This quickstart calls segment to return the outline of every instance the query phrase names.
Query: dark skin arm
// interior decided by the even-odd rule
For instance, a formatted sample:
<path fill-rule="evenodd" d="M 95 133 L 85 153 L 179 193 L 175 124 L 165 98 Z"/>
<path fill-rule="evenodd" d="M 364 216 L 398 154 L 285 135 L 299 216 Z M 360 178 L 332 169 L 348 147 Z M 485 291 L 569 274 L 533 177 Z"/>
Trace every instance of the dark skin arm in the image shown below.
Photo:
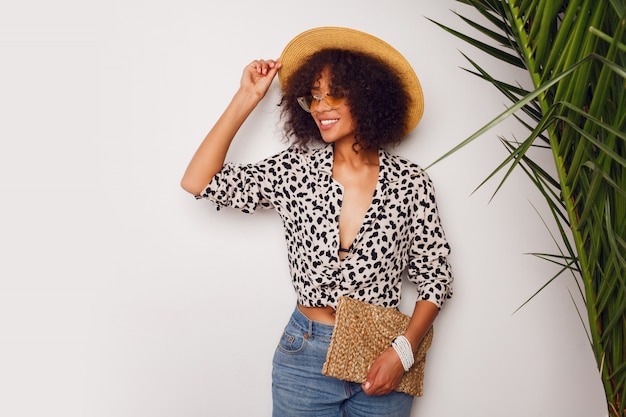
<path fill-rule="evenodd" d="M 366 382 L 362 385 L 364 392 L 368 395 L 385 395 L 393 391 L 399 384 L 401 379 L 405 372 L 399 357 L 395 350 L 391 346 L 378 357 L 372 365 L 366 377 Z M 419 344 L 433 323 L 438 314 L 439 310 L 437 306 L 431 302 L 427 301 L 417 301 L 409 325 L 404 335 L 410 341 L 413 351 L 417 351 Z"/>
<path fill-rule="evenodd" d="M 182 188 L 194 195 L 198 195 L 222 167 L 229 147 L 237 132 L 247 118 L 267 92 L 278 70 L 281 66 L 280 62 L 272 60 L 256 60 L 245 67 L 239 88 L 224 112 L 200 145 L 189 164 L 181 181 Z"/>

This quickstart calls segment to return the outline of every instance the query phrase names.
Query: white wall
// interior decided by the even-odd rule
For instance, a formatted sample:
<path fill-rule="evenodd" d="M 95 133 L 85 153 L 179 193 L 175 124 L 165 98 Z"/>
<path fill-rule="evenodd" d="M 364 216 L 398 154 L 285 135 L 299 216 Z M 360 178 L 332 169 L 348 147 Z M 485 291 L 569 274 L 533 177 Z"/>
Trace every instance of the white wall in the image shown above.
<path fill-rule="evenodd" d="M 496 91 L 458 68 L 466 65 L 458 48 L 490 68 L 494 63 L 427 21 L 426 17 L 466 29 L 449 9 L 468 10 L 451 0 L 351 1 L 299 4 L 286 0 L 211 2 L 194 0 L 93 2 L 73 0 L 12 2 L 0 15 L 0 407 L 1 416 L 125 417 L 270 416 L 270 363 L 276 341 L 295 302 L 288 275 L 280 221 L 272 211 L 246 215 L 227 210 L 217 212 L 206 202 L 197 202 L 179 188 L 178 182 L 191 155 L 236 89 L 243 65 L 256 58 L 276 57 L 295 34 L 319 25 L 343 25 L 370 32 L 392 43 L 413 63 L 425 90 L 426 110 L 421 126 L 396 151 L 426 166 L 504 108 L 505 101 Z M 516 314 L 512 312 L 555 274 L 555 267 L 524 253 L 557 251 L 531 204 L 543 208 L 542 200 L 521 173 L 514 176 L 490 204 L 496 181 L 469 195 L 505 155 L 496 135 L 523 135 L 515 124 L 505 124 L 429 171 L 437 189 L 441 215 L 454 252 L 451 258 L 456 277 L 455 295 L 440 314 L 427 368 L 425 396 L 415 402 L 415 416 L 539 416 L 600 417 L 606 415 L 603 393 L 590 347 L 571 298 L 581 300 L 573 279 L 562 276 Z M 228 158 L 253 162 L 282 148 L 276 108 L 277 86 L 244 127 Z M 412 302 L 408 286 L 404 308 Z"/>

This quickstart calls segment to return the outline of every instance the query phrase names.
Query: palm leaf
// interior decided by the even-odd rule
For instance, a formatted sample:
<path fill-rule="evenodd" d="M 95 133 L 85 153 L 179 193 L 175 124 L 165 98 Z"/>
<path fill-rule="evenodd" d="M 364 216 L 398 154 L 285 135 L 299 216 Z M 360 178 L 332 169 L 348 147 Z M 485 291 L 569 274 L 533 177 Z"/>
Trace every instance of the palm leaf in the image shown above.
<path fill-rule="evenodd" d="M 474 70 L 465 69 L 497 88 L 513 104 L 430 165 L 437 163 L 485 134 L 501 121 L 513 116 L 528 129 L 528 136 L 520 141 L 501 140 L 510 153 L 478 187 L 493 179 L 498 172 L 507 169 L 494 194 L 498 192 L 515 169 L 522 169 L 544 197 L 560 235 L 558 240 L 552 237 L 561 254 L 534 254 L 561 267 L 561 272 L 547 280 L 546 286 L 562 272 L 571 271 L 586 304 L 589 339 L 600 370 L 610 413 L 614 416 L 626 416 L 626 339 L 626 257 L 626 144 L 626 43 L 624 39 L 626 20 L 626 0 L 458 0 L 484 17 L 484 24 L 457 14 L 475 35 L 468 35 L 435 22 L 440 27 L 486 54 L 516 67 L 526 69 L 535 89 L 529 92 L 511 82 L 496 79 L 475 61 L 464 54 Z M 557 176 L 553 177 L 529 156 L 529 149 L 538 149 L 537 141 L 544 143 L 552 154 Z M 527 117 L 519 117 L 518 112 L 524 113 Z M 528 303 L 544 286 L 523 305 Z"/>

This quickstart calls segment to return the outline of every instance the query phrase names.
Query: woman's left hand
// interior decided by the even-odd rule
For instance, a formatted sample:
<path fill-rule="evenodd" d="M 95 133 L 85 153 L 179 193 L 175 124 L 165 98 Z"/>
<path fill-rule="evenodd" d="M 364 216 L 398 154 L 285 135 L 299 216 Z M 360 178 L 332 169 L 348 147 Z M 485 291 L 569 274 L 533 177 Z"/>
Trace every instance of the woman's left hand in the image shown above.
<path fill-rule="evenodd" d="M 394 349 L 390 347 L 381 354 L 373 363 L 366 377 L 366 382 L 362 384 L 363 390 L 367 395 L 372 395 L 376 396 L 388 394 L 397 388 L 405 371 L 398 355 Z"/>

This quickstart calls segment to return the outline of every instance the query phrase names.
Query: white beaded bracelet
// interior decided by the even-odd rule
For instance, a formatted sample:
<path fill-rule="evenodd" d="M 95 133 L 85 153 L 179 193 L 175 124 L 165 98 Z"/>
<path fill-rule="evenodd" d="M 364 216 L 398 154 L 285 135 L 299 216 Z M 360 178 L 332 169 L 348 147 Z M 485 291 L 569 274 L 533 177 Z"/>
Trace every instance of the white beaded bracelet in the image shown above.
<path fill-rule="evenodd" d="M 397 353 L 402 363 L 403 367 L 405 371 L 409 371 L 414 362 L 414 356 L 411 345 L 408 339 L 404 335 L 400 335 L 394 339 L 391 345 Z"/>

